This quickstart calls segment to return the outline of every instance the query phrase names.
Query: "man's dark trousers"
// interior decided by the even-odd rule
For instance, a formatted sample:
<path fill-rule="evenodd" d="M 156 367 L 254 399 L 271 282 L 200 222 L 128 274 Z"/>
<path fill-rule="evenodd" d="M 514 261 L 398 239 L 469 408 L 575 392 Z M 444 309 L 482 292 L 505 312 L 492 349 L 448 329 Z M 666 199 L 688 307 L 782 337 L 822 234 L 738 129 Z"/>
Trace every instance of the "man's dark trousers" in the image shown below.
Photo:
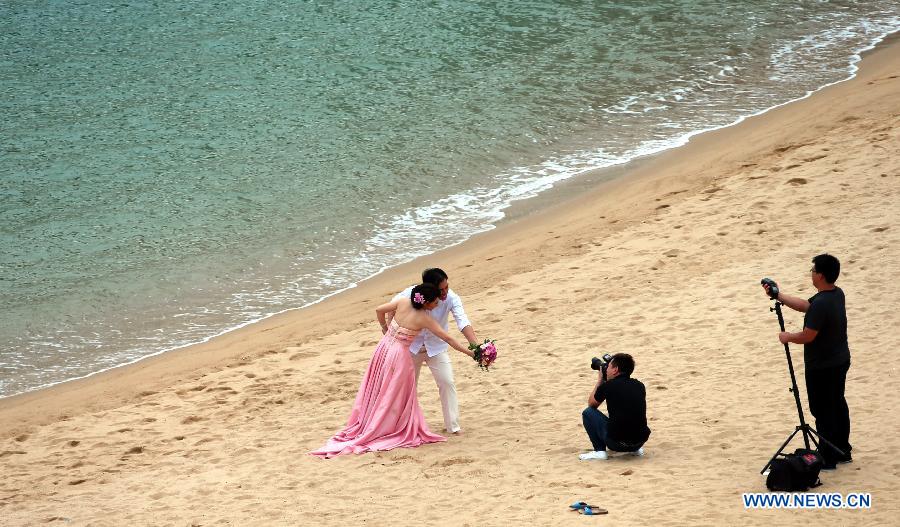
<path fill-rule="evenodd" d="M 609 418 L 599 410 L 589 406 L 582 413 L 584 427 L 590 439 L 595 451 L 604 451 L 608 448 L 613 451 L 624 452 L 632 452 L 641 447 L 643 443 L 635 444 L 623 443 L 607 437 L 608 425 Z"/>
<path fill-rule="evenodd" d="M 851 447 L 849 443 L 850 425 L 849 411 L 845 396 L 845 383 L 850 362 L 843 365 L 805 371 L 806 385 L 810 411 L 815 418 L 816 430 L 819 434 L 845 453 L 844 457 L 826 444 L 819 445 L 826 466 L 833 465 L 839 461 L 849 459 Z"/>

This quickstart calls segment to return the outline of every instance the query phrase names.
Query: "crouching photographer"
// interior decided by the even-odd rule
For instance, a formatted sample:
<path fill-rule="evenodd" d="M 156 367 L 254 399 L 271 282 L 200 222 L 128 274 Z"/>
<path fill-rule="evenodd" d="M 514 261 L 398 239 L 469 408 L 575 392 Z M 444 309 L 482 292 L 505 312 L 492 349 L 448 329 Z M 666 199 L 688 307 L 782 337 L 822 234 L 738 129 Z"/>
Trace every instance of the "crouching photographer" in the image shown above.
<path fill-rule="evenodd" d="M 607 449 L 616 452 L 625 452 L 638 456 L 643 456 L 643 445 L 647 440 L 651 432 L 647 425 L 646 414 L 646 391 L 644 385 L 638 380 L 630 378 L 636 364 L 630 354 L 620 353 L 610 356 L 605 354 L 603 359 L 593 358 L 591 368 L 598 370 L 599 381 L 591 391 L 588 401 L 589 406 L 582 413 L 584 427 L 593 445 L 593 451 L 579 455 L 580 460 L 604 460 L 608 458 Z M 605 401 L 607 403 L 608 417 L 597 408 Z"/>

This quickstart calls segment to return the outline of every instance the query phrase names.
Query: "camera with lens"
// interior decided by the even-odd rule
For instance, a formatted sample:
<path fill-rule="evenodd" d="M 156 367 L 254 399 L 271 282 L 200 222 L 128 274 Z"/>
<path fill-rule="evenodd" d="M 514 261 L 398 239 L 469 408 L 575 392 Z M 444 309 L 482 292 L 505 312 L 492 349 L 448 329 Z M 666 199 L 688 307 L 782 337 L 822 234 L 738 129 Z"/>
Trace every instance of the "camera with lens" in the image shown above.
<path fill-rule="evenodd" d="M 772 300 L 777 299 L 779 293 L 779 289 L 775 281 L 769 278 L 761 278 L 761 284 L 768 287 L 768 295 Z"/>
<path fill-rule="evenodd" d="M 606 378 L 606 372 L 609 364 L 613 357 L 609 354 L 604 354 L 601 358 L 593 357 L 591 360 L 591 369 L 601 371 L 604 379 Z"/>

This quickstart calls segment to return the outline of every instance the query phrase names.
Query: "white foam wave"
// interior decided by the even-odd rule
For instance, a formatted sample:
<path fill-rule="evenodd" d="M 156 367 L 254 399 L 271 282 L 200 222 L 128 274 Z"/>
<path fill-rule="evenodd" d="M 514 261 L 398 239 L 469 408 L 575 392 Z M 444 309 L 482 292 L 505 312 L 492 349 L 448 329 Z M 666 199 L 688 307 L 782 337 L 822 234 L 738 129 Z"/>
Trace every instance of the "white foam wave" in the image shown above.
<path fill-rule="evenodd" d="M 768 78 L 774 81 L 796 80 L 805 70 L 804 66 L 813 55 L 820 58 L 831 56 L 833 61 L 845 64 L 846 71 L 855 72 L 854 66 L 859 59 L 858 54 L 874 45 L 874 43 L 858 51 L 847 64 L 844 51 L 849 43 L 872 38 L 877 42 L 883 39 L 886 34 L 895 30 L 900 24 L 900 16 L 895 15 L 877 23 L 867 20 L 860 20 L 854 25 L 843 27 L 830 27 L 809 35 L 804 36 L 794 41 L 785 43 L 771 54 L 769 62 L 773 71 Z"/>

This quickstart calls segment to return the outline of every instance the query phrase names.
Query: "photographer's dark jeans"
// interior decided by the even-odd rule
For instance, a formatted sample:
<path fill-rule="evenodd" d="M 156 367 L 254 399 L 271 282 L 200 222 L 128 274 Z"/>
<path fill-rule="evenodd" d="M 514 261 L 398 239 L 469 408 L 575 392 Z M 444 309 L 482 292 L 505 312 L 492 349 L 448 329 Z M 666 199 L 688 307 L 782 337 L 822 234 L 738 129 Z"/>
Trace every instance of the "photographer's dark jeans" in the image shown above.
<path fill-rule="evenodd" d="M 624 452 L 634 452 L 644 444 L 630 444 L 622 443 L 607 437 L 608 427 L 608 417 L 597 409 L 592 407 L 588 407 L 582 412 L 583 424 L 595 451 L 603 451 L 608 448 L 613 451 Z"/>
<path fill-rule="evenodd" d="M 806 385 L 810 411 L 815 419 L 815 429 L 819 434 L 844 452 L 848 459 L 852 448 L 849 443 L 850 427 L 849 409 L 844 395 L 846 378 L 850 363 L 839 366 L 821 369 L 809 370 L 805 371 Z M 838 461 L 845 459 L 832 448 L 822 444 L 820 450 L 826 466 L 833 465 Z"/>

